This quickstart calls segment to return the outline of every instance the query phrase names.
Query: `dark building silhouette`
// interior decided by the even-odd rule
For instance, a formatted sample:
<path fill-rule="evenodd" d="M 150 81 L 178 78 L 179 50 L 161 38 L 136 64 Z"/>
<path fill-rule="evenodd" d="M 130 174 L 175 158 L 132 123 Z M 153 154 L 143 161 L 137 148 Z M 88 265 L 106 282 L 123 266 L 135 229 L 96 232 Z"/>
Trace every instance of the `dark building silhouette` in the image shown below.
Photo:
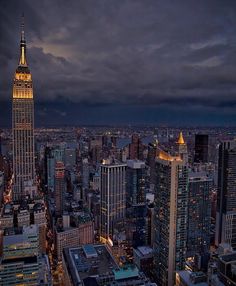
<path fill-rule="evenodd" d="M 209 144 L 208 135 L 200 134 L 196 134 L 195 137 L 195 153 L 194 162 L 197 163 L 204 163 L 208 162 L 208 150 Z"/>
<path fill-rule="evenodd" d="M 143 160 L 143 153 L 144 147 L 138 134 L 133 134 L 132 137 L 131 143 L 129 145 L 129 159 L 136 159 Z"/>
<path fill-rule="evenodd" d="M 128 160 L 127 163 L 126 181 L 127 185 L 126 184 L 127 190 L 126 188 L 127 204 L 130 206 L 134 204 L 137 204 L 144 203 L 146 199 L 145 196 L 145 174 L 146 176 L 145 164 L 143 161 L 135 160 Z"/>
<path fill-rule="evenodd" d="M 216 224 L 215 243 L 217 247 L 221 243 L 227 243 L 231 245 L 236 250 L 236 183 L 236 141 L 226 141 L 221 143 L 219 147 L 218 177 L 218 186 L 217 201 L 216 220 Z"/>
<path fill-rule="evenodd" d="M 158 154 L 158 142 L 156 141 L 152 143 L 149 143 L 148 148 L 147 164 L 150 168 L 150 184 L 155 184 L 156 177 L 155 162 L 156 157 Z"/>

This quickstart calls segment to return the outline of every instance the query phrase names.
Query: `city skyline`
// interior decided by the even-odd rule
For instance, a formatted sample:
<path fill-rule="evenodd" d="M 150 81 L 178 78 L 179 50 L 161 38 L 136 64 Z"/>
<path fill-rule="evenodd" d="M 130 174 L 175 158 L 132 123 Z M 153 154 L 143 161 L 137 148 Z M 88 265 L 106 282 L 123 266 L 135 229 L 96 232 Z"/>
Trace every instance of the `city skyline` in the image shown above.
<path fill-rule="evenodd" d="M 184 0 L 175 5 L 168 0 L 74 1 L 36 1 L 23 0 L 19 1 L 4 2 L 0 16 L 0 26 L 6 32 L 0 42 L 0 64 L 5 67 L 0 94 L 0 285 L 91 286 L 132 286 L 136 285 L 155 286 L 236 286 L 236 140 L 234 84 L 234 18 L 233 2 L 229 1 L 223 6 L 220 1 Z M 18 13 L 22 8 L 20 31 L 16 28 Z M 14 46 L 16 34 L 20 39 L 17 47 Z M 15 72 L 8 78 L 14 61 Z M 11 97 L 7 95 L 11 83 Z"/>
<path fill-rule="evenodd" d="M 70 6 L 60 0 L 57 5 L 52 1 L 39 3 L 11 1 L 11 3 L 4 2 L 1 12 L 1 43 L 0 48 L 1 56 L 0 61 L 5 70 L 1 80 L 0 109 L 2 115 L 1 126 L 10 126 L 10 85 L 16 59 L 17 40 L 20 30 L 14 19 L 19 19 L 23 8 L 26 18 L 27 41 L 29 45 L 29 59 L 32 71 L 37 80 L 35 84 L 36 104 L 36 126 L 55 125 L 114 124 L 170 124 L 211 125 L 236 125 L 234 96 L 236 79 L 235 48 L 235 5 L 233 1 L 222 2 L 218 1 L 182 1 L 178 4 L 167 1 L 119 1 L 119 3 L 111 1 L 89 2 L 71 1 Z"/>

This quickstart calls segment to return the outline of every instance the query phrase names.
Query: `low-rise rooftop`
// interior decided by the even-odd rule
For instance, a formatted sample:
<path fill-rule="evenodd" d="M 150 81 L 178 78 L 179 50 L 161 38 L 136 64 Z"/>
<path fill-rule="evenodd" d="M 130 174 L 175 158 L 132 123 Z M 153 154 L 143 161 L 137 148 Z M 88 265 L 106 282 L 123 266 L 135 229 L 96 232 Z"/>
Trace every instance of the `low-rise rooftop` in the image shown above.
<path fill-rule="evenodd" d="M 63 251 L 63 255 L 66 265 L 67 263 L 67 268 L 73 281 L 74 285 L 77 285 L 77 283 L 82 281 L 87 278 L 92 276 L 96 276 L 112 273 L 112 270 L 119 268 L 109 251 L 105 245 L 84 245 L 86 246 L 75 248 L 65 248 Z"/>
<path fill-rule="evenodd" d="M 207 281 L 207 279 L 206 275 L 202 272 L 193 272 L 186 270 L 182 270 L 184 271 L 178 271 L 176 274 L 177 280 L 180 279 L 180 281 L 185 283 L 186 286 L 206 286 L 209 284 L 205 281 Z"/>

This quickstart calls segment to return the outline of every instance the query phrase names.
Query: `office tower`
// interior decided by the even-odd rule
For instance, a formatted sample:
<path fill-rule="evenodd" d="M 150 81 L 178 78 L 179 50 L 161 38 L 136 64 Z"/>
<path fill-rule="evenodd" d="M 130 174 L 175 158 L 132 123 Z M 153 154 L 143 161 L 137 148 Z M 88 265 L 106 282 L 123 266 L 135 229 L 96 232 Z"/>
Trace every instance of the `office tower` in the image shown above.
<path fill-rule="evenodd" d="M 59 161 L 57 161 L 55 167 L 55 190 L 54 188 L 55 195 L 55 208 L 56 206 L 55 214 L 59 216 L 63 214 L 63 201 L 65 190 L 65 170 L 64 163 Z"/>
<path fill-rule="evenodd" d="M 234 252 L 230 253 L 229 253 L 222 255 L 219 256 L 218 269 L 218 277 L 219 279 L 218 284 L 214 284 L 217 285 L 231 286 L 236 285 L 235 265 L 236 263 L 236 253 Z"/>
<path fill-rule="evenodd" d="M 124 223 L 125 216 L 126 200 L 126 164 L 113 163 L 109 164 L 102 164 L 100 167 L 100 178 L 101 185 L 100 189 L 101 195 L 101 207 L 100 228 L 100 232 L 101 240 L 105 241 L 105 242 L 113 239 L 114 230 L 120 223 Z"/>
<path fill-rule="evenodd" d="M 89 165 L 88 158 L 84 158 L 82 161 L 82 185 L 83 189 L 89 189 L 89 173 L 90 175 L 89 169 Z"/>
<path fill-rule="evenodd" d="M 156 157 L 158 154 L 158 142 L 157 140 L 152 143 L 149 143 L 148 148 L 147 164 L 150 168 L 150 180 L 151 188 L 155 183 L 156 178 L 155 165 L 155 161 Z"/>
<path fill-rule="evenodd" d="M 32 222 L 38 226 L 39 245 L 39 249 L 40 253 L 45 254 L 46 252 L 46 234 L 47 226 L 46 213 L 46 209 L 45 204 L 43 200 L 37 200 L 31 211 L 31 219 L 33 219 L 33 221 Z"/>
<path fill-rule="evenodd" d="M 154 214 L 154 209 L 153 205 L 149 205 L 147 209 L 147 244 L 152 247 L 153 247 L 154 239 L 154 218 L 155 212 Z"/>
<path fill-rule="evenodd" d="M 211 195 L 212 179 L 207 176 L 205 172 L 190 172 L 189 175 L 189 181 L 188 204 L 188 228 L 187 251 L 187 256 L 192 257 L 197 254 L 204 255 L 208 253 L 210 248 L 210 237 L 211 215 Z"/>
<path fill-rule="evenodd" d="M 194 162 L 197 163 L 207 163 L 208 161 L 208 135 L 200 134 L 196 134 L 195 137 L 195 153 Z"/>
<path fill-rule="evenodd" d="M 12 120 L 13 142 L 13 172 L 14 176 L 13 201 L 19 201 L 24 198 L 24 183 L 28 181 L 35 182 L 35 173 L 34 150 L 34 110 L 33 87 L 31 74 L 26 59 L 26 44 L 24 32 L 24 26 L 22 25 L 20 48 L 20 57 L 19 64 L 16 70 L 14 78 L 13 88 L 12 111 Z"/>
<path fill-rule="evenodd" d="M 221 243 L 227 243 L 231 245 L 235 250 L 236 246 L 236 182 L 236 141 L 225 141 L 220 144 L 219 149 L 218 175 L 218 184 L 217 203 L 216 220 L 216 224 L 215 243 L 217 247 Z"/>
<path fill-rule="evenodd" d="M 126 201 L 129 206 L 138 204 L 143 203 L 146 201 L 145 192 L 145 177 L 146 175 L 145 164 L 143 161 L 133 160 L 129 160 L 127 161 L 126 184 L 127 191 L 126 193 L 127 199 Z"/>
<path fill-rule="evenodd" d="M 187 146 L 184 140 L 182 132 L 180 132 L 178 140 L 178 141 L 176 142 L 177 146 L 178 151 L 177 149 L 178 154 L 184 162 L 184 163 L 188 163 L 188 155 Z"/>
<path fill-rule="evenodd" d="M 90 140 L 89 145 L 89 150 L 91 159 L 93 164 L 96 165 L 96 164 L 101 162 L 102 158 L 102 137 L 97 137 L 99 138 L 94 138 Z"/>
<path fill-rule="evenodd" d="M 55 186 L 55 180 L 54 182 L 55 176 L 55 166 L 57 161 L 59 161 L 63 162 L 64 160 L 64 149 L 57 147 L 52 148 L 50 147 L 46 147 L 45 150 L 45 179 L 48 189 L 49 190 L 53 190 Z"/>
<path fill-rule="evenodd" d="M 133 260 L 136 265 L 138 268 L 140 270 L 145 273 L 148 277 L 151 277 L 153 269 L 153 249 L 149 246 L 140 246 L 133 250 Z"/>
<path fill-rule="evenodd" d="M 76 149 L 72 148 L 66 148 L 64 151 L 64 156 L 65 166 L 68 168 L 72 168 L 76 163 Z"/>
<path fill-rule="evenodd" d="M 129 159 L 136 159 L 143 160 L 143 153 L 144 147 L 138 134 L 133 134 L 132 136 L 131 143 L 129 145 Z"/>
<path fill-rule="evenodd" d="M 155 231 L 154 238 L 154 257 L 156 278 L 162 286 L 174 286 L 175 272 L 184 268 L 186 251 L 187 237 L 187 220 L 188 186 L 188 171 L 187 166 L 179 156 L 174 157 L 162 151 L 156 159 L 156 169 L 157 179 L 155 189 L 154 212 L 154 227 Z"/>
<path fill-rule="evenodd" d="M 99 173 L 95 173 L 94 175 L 93 173 L 92 180 L 92 190 L 96 190 L 94 191 L 99 190 L 100 190 L 100 177 Z"/>
<path fill-rule="evenodd" d="M 148 210 L 146 204 L 142 203 L 144 204 L 139 204 L 133 205 L 127 209 L 126 216 L 126 239 L 131 246 L 136 248 L 136 247 L 145 245 L 147 244 L 148 236 L 148 223 L 147 212 Z"/>

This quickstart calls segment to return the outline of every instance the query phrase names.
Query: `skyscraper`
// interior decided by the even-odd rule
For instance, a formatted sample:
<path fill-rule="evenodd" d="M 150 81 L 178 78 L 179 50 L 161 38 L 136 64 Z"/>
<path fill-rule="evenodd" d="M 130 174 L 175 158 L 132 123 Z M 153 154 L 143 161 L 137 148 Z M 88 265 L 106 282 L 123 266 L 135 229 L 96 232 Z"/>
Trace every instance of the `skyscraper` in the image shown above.
<path fill-rule="evenodd" d="M 116 226 L 120 223 L 124 223 L 125 216 L 126 200 L 126 164 L 119 164 L 114 163 L 110 164 L 102 164 L 100 168 L 101 184 L 100 190 L 101 194 L 101 207 L 100 228 L 100 232 L 101 240 L 106 241 L 113 238 L 114 230 Z"/>
<path fill-rule="evenodd" d="M 16 201 L 20 201 L 24 196 L 24 183 L 30 181 L 33 183 L 35 179 L 34 145 L 34 104 L 33 93 L 32 78 L 26 59 L 26 44 L 24 30 L 24 24 L 22 24 L 20 47 L 20 57 L 19 64 L 16 70 L 14 78 L 13 88 L 12 111 L 12 120 L 13 142 L 13 169 L 14 177 L 13 200 Z"/>
<path fill-rule="evenodd" d="M 210 194 L 212 183 L 212 179 L 207 176 L 205 172 L 191 172 L 189 175 L 189 181 L 188 204 L 188 229 L 187 252 L 187 256 L 194 256 L 197 254 L 204 255 L 209 252 L 210 246 L 210 238 L 211 216 L 211 207 Z"/>
<path fill-rule="evenodd" d="M 63 201 L 65 189 L 65 170 L 64 163 L 59 161 L 57 163 L 56 161 L 55 172 L 55 199 L 56 211 L 56 215 L 62 215 L 63 213 L 63 205 L 64 199 Z"/>
<path fill-rule="evenodd" d="M 173 286 L 174 284 L 175 271 L 184 269 L 187 237 L 187 220 L 188 184 L 188 171 L 187 166 L 179 156 L 174 157 L 162 151 L 156 159 L 156 169 L 157 179 L 155 189 L 154 214 L 154 260 L 156 277 L 162 286 Z"/>
<path fill-rule="evenodd" d="M 129 145 L 129 159 L 136 159 L 143 160 L 143 151 L 144 147 L 138 134 L 133 134 L 131 139 L 131 143 Z"/>
<path fill-rule="evenodd" d="M 196 134 L 195 137 L 195 151 L 194 162 L 198 163 L 202 162 L 203 163 L 207 163 L 208 161 L 208 135 L 200 134 Z"/>
<path fill-rule="evenodd" d="M 143 161 L 133 160 L 128 160 L 127 163 L 127 193 L 126 191 L 127 198 L 127 202 L 129 205 L 133 205 L 143 203 L 146 201 L 145 192 L 145 174 L 146 176 L 145 164 Z"/>
<path fill-rule="evenodd" d="M 215 243 L 217 246 L 221 243 L 229 243 L 236 250 L 236 183 L 235 185 L 236 177 L 236 141 L 226 141 L 221 143 L 219 147 L 218 177 L 218 184 L 217 203 L 216 220 L 216 224 Z"/>
<path fill-rule="evenodd" d="M 188 163 L 188 155 L 187 146 L 184 140 L 182 132 L 180 132 L 178 140 L 176 143 L 178 147 L 178 154 L 184 162 L 184 163 Z"/>

